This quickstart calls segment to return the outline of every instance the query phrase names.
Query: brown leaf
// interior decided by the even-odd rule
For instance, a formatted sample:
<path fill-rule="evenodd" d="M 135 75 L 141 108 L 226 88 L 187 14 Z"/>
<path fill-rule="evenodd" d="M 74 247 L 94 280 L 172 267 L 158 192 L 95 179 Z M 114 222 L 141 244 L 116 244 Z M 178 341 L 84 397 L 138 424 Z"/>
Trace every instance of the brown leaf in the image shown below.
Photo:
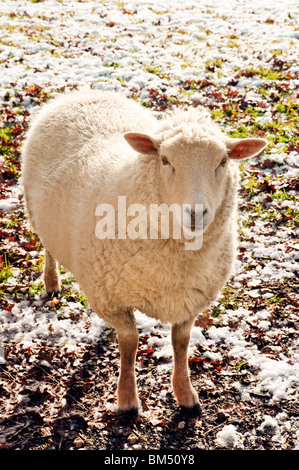
<path fill-rule="evenodd" d="M 195 322 L 195 326 L 199 326 L 203 328 L 207 328 L 208 326 L 213 324 L 213 319 L 211 318 L 209 313 L 204 313 L 206 314 L 200 315 L 198 316 Z"/>

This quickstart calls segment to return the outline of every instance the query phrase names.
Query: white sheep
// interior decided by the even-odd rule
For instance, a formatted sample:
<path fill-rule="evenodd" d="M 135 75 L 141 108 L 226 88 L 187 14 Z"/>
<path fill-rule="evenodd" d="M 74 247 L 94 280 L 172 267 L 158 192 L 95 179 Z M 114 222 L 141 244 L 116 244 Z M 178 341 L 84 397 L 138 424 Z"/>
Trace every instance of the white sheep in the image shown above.
<path fill-rule="evenodd" d="M 72 272 L 85 294 L 93 310 L 111 326 L 117 330 L 121 361 L 118 385 L 118 406 L 122 412 L 135 415 L 138 409 L 138 400 L 134 370 L 138 339 L 134 315 L 135 308 L 150 316 L 172 324 L 172 340 L 174 353 L 173 388 L 178 404 L 193 415 L 200 415 L 198 395 L 190 383 L 187 352 L 191 328 L 196 317 L 214 301 L 230 274 L 235 254 L 236 234 L 235 220 L 238 179 L 238 168 L 234 161 L 259 154 L 267 146 L 264 139 L 232 139 L 225 136 L 211 121 L 208 114 L 202 110 L 177 111 L 160 120 L 150 111 L 119 94 L 93 91 L 87 92 L 81 91 L 66 94 L 45 105 L 34 120 L 23 147 L 22 164 L 22 180 L 29 219 L 45 248 L 44 282 L 47 292 L 60 291 L 57 261 Z M 148 225 L 143 236 L 128 237 L 126 231 L 119 236 L 121 225 L 119 203 L 120 197 L 125 197 L 127 207 L 144 207 L 147 216 L 151 207 L 164 204 L 168 207 L 175 203 L 192 218 L 189 227 L 181 218 L 181 227 L 186 229 L 180 238 L 175 238 L 171 230 L 168 238 L 163 237 L 163 229 L 159 229 L 158 237 L 150 239 Z M 98 207 L 113 207 L 115 214 L 115 235 L 99 236 L 96 228 L 102 214 Z M 196 240 L 203 236 L 201 249 L 187 249 L 186 241 L 190 242 L 190 234 Z M 172 220 L 179 220 L 175 214 Z"/>

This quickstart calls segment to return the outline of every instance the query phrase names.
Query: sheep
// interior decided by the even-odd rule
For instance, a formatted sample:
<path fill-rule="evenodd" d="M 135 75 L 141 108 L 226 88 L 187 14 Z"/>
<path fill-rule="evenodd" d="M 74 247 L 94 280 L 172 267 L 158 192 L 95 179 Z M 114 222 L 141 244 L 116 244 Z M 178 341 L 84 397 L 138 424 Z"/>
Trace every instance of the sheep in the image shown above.
<path fill-rule="evenodd" d="M 73 274 L 87 298 L 91 308 L 110 326 L 116 329 L 120 354 L 120 370 L 117 388 L 118 408 L 121 414 L 137 417 L 139 405 L 135 374 L 135 363 L 139 337 L 134 315 L 136 309 L 162 322 L 171 324 L 174 365 L 172 376 L 173 391 L 179 406 L 191 416 L 200 416 L 201 410 L 198 395 L 191 383 L 188 367 L 188 347 L 191 329 L 197 316 L 213 303 L 231 274 L 236 250 L 236 220 L 238 177 L 237 161 L 260 154 L 268 143 L 262 138 L 233 139 L 226 136 L 212 121 L 208 112 L 202 109 L 177 110 L 160 119 L 151 111 L 118 93 L 81 90 L 65 94 L 45 104 L 29 128 L 22 150 L 22 181 L 28 216 L 32 228 L 38 235 L 45 249 L 44 281 L 47 292 L 60 292 L 58 262 Z M 159 207 L 164 204 L 168 207 L 175 204 L 190 215 L 191 222 L 180 238 L 173 237 L 171 229 L 168 237 L 163 237 L 162 231 L 154 238 L 143 236 L 130 238 L 124 233 L 118 237 L 120 226 L 118 203 L 120 197 L 124 197 L 128 206 L 134 208 L 136 203 L 145 207 L 146 215 L 152 206 Z M 101 214 L 97 208 L 102 204 L 115 210 L 115 233 L 111 236 L 97 236 L 95 228 Z M 202 241 L 197 249 L 186 249 L 191 236 Z"/>

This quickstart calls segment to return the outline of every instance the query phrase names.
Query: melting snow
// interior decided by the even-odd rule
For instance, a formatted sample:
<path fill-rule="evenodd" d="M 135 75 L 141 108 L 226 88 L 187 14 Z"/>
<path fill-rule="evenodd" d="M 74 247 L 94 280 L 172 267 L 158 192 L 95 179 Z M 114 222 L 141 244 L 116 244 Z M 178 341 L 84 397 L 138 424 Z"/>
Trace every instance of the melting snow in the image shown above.
<path fill-rule="evenodd" d="M 169 97 L 179 95 L 181 80 L 202 80 L 210 78 L 202 66 L 209 60 L 225 59 L 219 77 L 213 76 L 214 83 L 225 87 L 237 67 L 266 67 L 274 49 L 288 50 L 290 55 L 296 56 L 298 33 L 287 19 L 289 13 L 298 6 L 297 0 L 286 0 L 282 5 L 281 0 L 203 2 L 185 1 L 183 10 L 181 0 L 150 0 L 141 2 L 131 1 L 126 6 L 132 14 L 124 14 L 115 2 L 47 2 L 33 3 L 18 1 L 12 2 L 0 1 L 2 36 L 0 55 L 0 96 L 4 97 L 11 83 L 15 83 L 16 89 L 32 84 L 40 85 L 46 91 L 75 85 L 123 92 L 129 96 L 133 93 L 141 100 L 146 101 L 150 98 L 150 89 L 157 89 Z M 201 343 L 207 350 L 204 357 L 214 360 L 221 360 L 222 354 L 221 344 L 235 359 L 244 360 L 258 371 L 254 387 L 255 393 L 267 393 L 273 402 L 287 398 L 299 384 L 299 354 L 296 343 L 288 346 L 294 352 L 290 358 L 280 353 L 275 360 L 264 356 L 245 335 L 246 321 L 259 322 L 259 327 L 267 333 L 270 325 L 269 313 L 262 310 L 255 314 L 245 308 L 227 309 L 222 326 L 211 326 L 204 336 L 201 327 L 193 327 L 189 351 L 191 355 Z M 82 311 L 82 305 L 70 302 L 63 307 L 64 318 L 58 320 L 55 310 L 43 305 L 43 292 L 33 304 L 22 300 L 10 310 L 0 311 L 0 335 L 2 341 L 18 341 L 29 347 L 42 342 L 64 346 L 69 349 L 76 349 L 97 340 L 107 327 L 93 312 L 86 311 L 76 323 L 70 319 L 70 312 Z M 298 259 L 298 243 L 287 253 L 280 233 L 270 238 L 259 233 L 254 241 L 243 242 L 246 251 L 251 254 L 248 263 L 259 257 L 267 259 L 263 266 L 257 266 L 254 271 L 244 271 L 243 262 L 236 260 L 234 280 L 236 287 L 247 280 L 250 296 L 258 298 L 262 281 L 277 280 L 294 277 Z M 155 346 L 155 355 L 170 360 L 163 367 L 172 368 L 172 349 L 169 325 L 164 325 L 136 311 L 138 327 L 146 335 L 159 331 L 163 337 L 149 337 L 149 346 Z M 242 437 L 234 425 L 226 425 L 218 432 L 216 441 L 221 446 L 242 448 Z M 283 165 L 287 176 L 297 176 L 296 153 L 282 154 L 283 144 L 270 155 L 273 161 Z M 247 99 L 256 102 L 262 100 L 256 89 L 262 84 L 260 77 L 240 77 L 235 89 L 247 91 Z M 0 200 L 0 209 L 4 214 L 15 209 L 19 203 L 20 188 L 16 186 L 16 193 L 9 198 Z M 26 37 L 26 24 L 35 21 L 43 33 L 36 42 Z M 185 99 L 190 104 L 195 101 L 205 104 L 210 100 L 200 91 L 196 91 Z M 278 421 L 266 415 L 260 430 L 272 429 L 277 433 Z M 243 54 L 228 45 L 228 35 L 237 35 Z M 257 118 L 262 124 L 271 122 L 271 114 L 267 109 L 262 117 Z M 6 362 L 0 344 L 0 365 Z M 249 239 L 254 230 L 250 228 L 243 232 Z M 263 221 L 257 221 L 255 229 L 263 228 Z M 20 28 L 16 28 L 15 14 L 19 17 Z M 208 352 L 208 347 L 219 348 L 218 352 Z M 238 327 L 230 328 L 230 322 L 238 322 Z M 288 207 L 290 201 L 284 201 L 281 207 Z M 270 298 L 274 295 L 266 292 L 263 296 Z M 48 41 L 51 35 L 56 38 L 54 42 Z M 273 20 L 273 24 L 265 24 L 269 18 Z M 30 106 L 26 99 L 21 106 Z M 298 81 L 291 86 L 298 87 Z M 235 387 L 242 388 L 237 382 Z"/>

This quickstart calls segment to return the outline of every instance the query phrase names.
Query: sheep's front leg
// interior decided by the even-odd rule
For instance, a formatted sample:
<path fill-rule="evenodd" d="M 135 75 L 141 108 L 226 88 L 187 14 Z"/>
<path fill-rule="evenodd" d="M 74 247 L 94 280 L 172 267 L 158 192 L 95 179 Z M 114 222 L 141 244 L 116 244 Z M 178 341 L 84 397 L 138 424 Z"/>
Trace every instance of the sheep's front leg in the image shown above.
<path fill-rule="evenodd" d="M 57 262 L 52 256 L 47 249 L 46 251 L 45 249 L 45 253 L 44 276 L 44 280 L 46 291 L 49 293 L 53 293 L 53 292 L 57 294 L 60 292 L 60 284 L 58 266 Z"/>
<path fill-rule="evenodd" d="M 120 372 L 118 384 L 118 407 L 123 416 L 128 417 L 133 417 L 138 415 L 138 399 L 135 375 L 135 363 L 139 337 L 135 322 L 133 312 L 128 311 L 117 317 L 118 323 L 117 330 L 120 353 Z"/>
<path fill-rule="evenodd" d="M 189 321 L 178 324 L 174 324 L 172 327 L 172 342 L 174 353 L 174 368 L 172 382 L 175 395 L 179 404 L 189 416 L 195 417 L 200 416 L 201 412 L 198 396 L 192 385 L 191 385 L 188 366 L 188 348 L 190 337 L 191 328 L 194 323 Z"/>

